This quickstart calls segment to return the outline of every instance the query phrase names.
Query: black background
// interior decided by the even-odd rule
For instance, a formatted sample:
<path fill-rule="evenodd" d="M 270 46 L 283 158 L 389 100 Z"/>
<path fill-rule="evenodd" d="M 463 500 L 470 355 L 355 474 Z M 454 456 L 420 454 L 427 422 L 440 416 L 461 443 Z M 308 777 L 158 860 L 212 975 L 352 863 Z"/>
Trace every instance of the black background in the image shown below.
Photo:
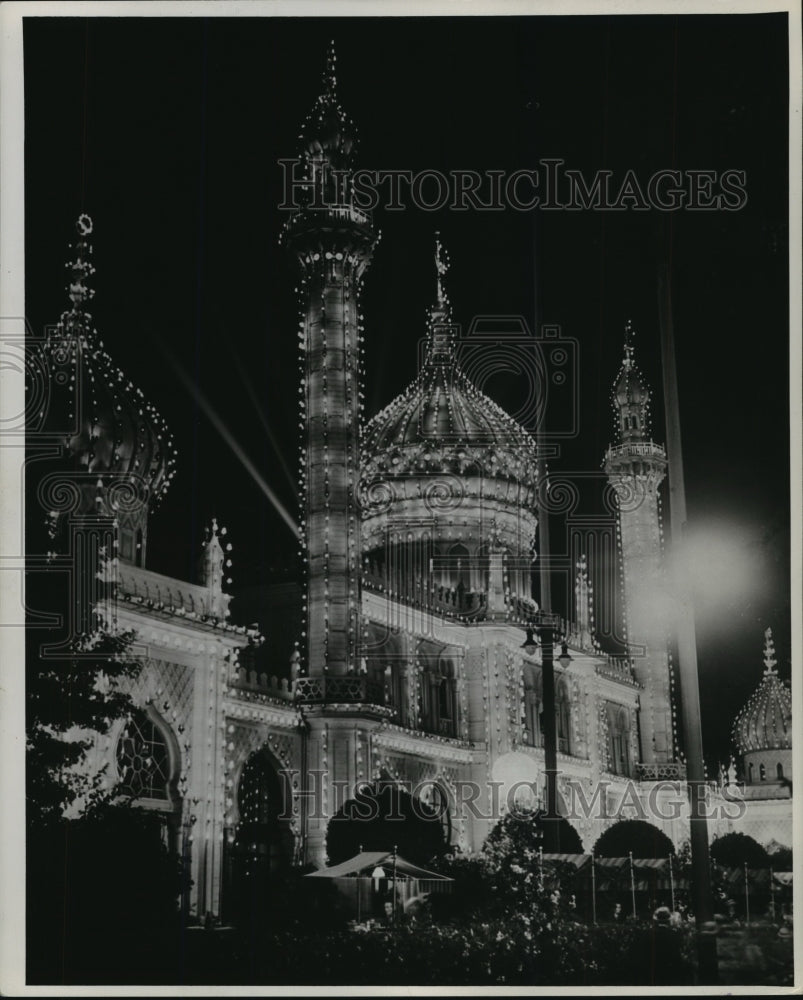
<path fill-rule="evenodd" d="M 787 186 L 788 45 L 786 15 L 605 17 L 314 19 L 25 19 L 26 312 L 37 333 L 67 306 L 62 269 L 76 216 L 84 210 L 95 220 L 95 319 L 108 351 L 166 418 L 178 444 L 178 475 L 150 526 L 148 567 L 179 577 L 192 577 L 205 523 L 216 514 L 234 543 L 234 591 L 294 575 L 296 546 L 290 532 L 179 380 L 165 348 L 194 380 L 293 516 L 297 513 L 292 488 L 242 383 L 243 367 L 292 475 L 296 472 L 298 433 L 295 277 L 276 240 L 281 223 L 279 158 L 297 154 L 299 126 L 319 91 L 327 42 L 337 41 L 339 97 L 362 135 L 358 165 L 375 169 L 518 169 L 552 156 L 583 172 L 635 170 L 644 183 L 655 169 L 745 169 L 749 201 L 740 212 L 673 212 L 674 310 L 690 529 L 726 536 L 749 567 L 748 579 L 737 587 L 724 577 L 721 601 L 715 567 L 695 590 L 706 751 L 710 764 L 728 755 L 730 722 L 760 678 L 763 628 L 774 627 L 782 676 L 790 675 Z M 666 216 L 658 212 L 376 212 L 383 237 L 365 281 L 366 401 L 369 417 L 415 377 L 418 342 L 434 292 L 433 231 L 439 228 L 453 260 L 448 285 L 457 321 L 467 326 L 475 315 L 518 314 L 558 325 L 579 344 L 581 433 L 551 463 L 552 471 L 597 470 L 613 432 L 609 395 L 620 361 L 624 321 L 634 320 L 640 366 L 657 391 L 655 437 L 663 441 L 656 281 Z M 485 388 L 510 410 L 518 407 L 516 380 L 499 376 Z M 584 491 L 585 510 L 598 511 L 598 492 Z M 552 523 L 554 547 L 562 543 L 561 524 Z"/>

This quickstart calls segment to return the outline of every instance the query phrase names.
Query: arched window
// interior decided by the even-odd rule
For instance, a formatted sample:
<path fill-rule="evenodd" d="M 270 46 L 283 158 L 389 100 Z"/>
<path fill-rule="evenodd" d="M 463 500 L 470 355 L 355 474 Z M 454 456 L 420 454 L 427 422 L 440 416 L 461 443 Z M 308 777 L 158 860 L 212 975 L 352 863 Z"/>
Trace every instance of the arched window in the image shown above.
<path fill-rule="evenodd" d="M 779 780 L 783 779 L 784 775 L 783 766 L 781 762 L 776 762 L 776 776 Z"/>
<path fill-rule="evenodd" d="M 754 779 L 754 766 L 752 762 L 748 763 L 748 782 L 752 784 Z"/>
<path fill-rule="evenodd" d="M 541 679 L 540 674 L 530 668 L 525 671 L 525 696 L 524 711 L 525 741 L 527 745 L 536 747 L 543 746 L 543 737 L 541 725 L 541 716 L 542 710 Z"/>
<path fill-rule="evenodd" d="M 629 776 L 631 771 L 630 748 L 630 719 L 628 710 L 624 706 L 608 705 L 609 744 L 609 764 L 611 772 L 618 775 Z"/>
<path fill-rule="evenodd" d="M 172 772 L 170 747 L 167 734 L 150 714 L 137 710 L 131 714 L 117 742 L 116 759 L 121 791 L 137 799 L 157 800 L 172 806 L 171 785 Z"/>
<path fill-rule="evenodd" d="M 759 772 L 760 780 L 762 781 L 766 780 L 766 768 L 764 763 L 760 763 L 759 768 Z"/>
<path fill-rule="evenodd" d="M 425 730 L 445 736 L 456 736 L 458 731 L 458 712 L 456 686 L 456 670 L 455 661 L 448 656 L 440 655 L 429 659 L 422 676 L 421 706 L 422 722 Z"/>

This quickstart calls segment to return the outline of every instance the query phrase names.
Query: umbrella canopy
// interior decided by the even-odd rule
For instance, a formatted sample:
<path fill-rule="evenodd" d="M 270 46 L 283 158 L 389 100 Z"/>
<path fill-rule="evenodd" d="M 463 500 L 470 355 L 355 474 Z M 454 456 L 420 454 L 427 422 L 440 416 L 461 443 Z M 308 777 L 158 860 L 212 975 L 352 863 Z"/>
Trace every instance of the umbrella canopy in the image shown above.
<path fill-rule="evenodd" d="M 397 854 L 394 861 L 393 852 L 362 852 L 348 860 L 333 866 L 310 873 L 306 877 L 333 878 L 356 877 L 374 877 L 375 868 L 384 868 L 385 877 L 391 877 L 395 867 L 396 877 L 401 878 L 444 881 L 454 881 L 450 878 L 427 870 L 413 864 Z"/>

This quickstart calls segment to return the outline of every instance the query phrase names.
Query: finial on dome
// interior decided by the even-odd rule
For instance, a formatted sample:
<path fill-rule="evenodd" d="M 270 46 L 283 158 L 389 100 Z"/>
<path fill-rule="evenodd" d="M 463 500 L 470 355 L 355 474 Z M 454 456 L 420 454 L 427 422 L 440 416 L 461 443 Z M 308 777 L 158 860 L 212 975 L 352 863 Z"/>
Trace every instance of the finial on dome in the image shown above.
<path fill-rule="evenodd" d="M 775 652 L 774 642 L 772 636 L 772 631 L 769 626 L 765 631 L 764 657 L 765 675 L 776 674 L 777 672 L 775 668 L 777 663 Z"/>
<path fill-rule="evenodd" d="M 95 273 L 95 269 L 90 259 L 92 255 L 92 246 L 87 238 L 93 233 L 93 224 L 91 218 L 86 214 L 81 214 L 76 221 L 76 230 L 78 238 L 72 248 L 75 255 L 74 260 L 69 262 L 65 266 L 72 272 L 67 289 L 69 297 L 73 304 L 73 308 L 76 312 L 87 302 L 93 298 L 95 293 L 93 289 L 89 287 L 88 280 Z"/>
<path fill-rule="evenodd" d="M 448 298 L 444 289 L 443 278 L 447 274 L 449 267 L 449 259 L 448 254 L 440 240 L 440 233 L 436 231 L 435 236 L 435 263 L 437 275 L 437 305 L 442 309 L 448 309 Z"/>
<path fill-rule="evenodd" d="M 451 319 L 451 306 L 442 280 L 449 270 L 449 259 L 448 254 L 440 239 L 440 232 L 435 233 L 435 264 L 437 280 L 437 289 L 436 302 L 429 313 L 429 347 L 428 360 L 443 363 L 452 362 L 454 355 L 454 331 Z"/>
<path fill-rule="evenodd" d="M 633 340 L 635 335 L 635 331 L 632 324 L 632 320 L 628 319 L 625 325 L 624 348 L 624 363 L 629 367 L 633 362 L 634 345 Z"/>
<path fill-rule="evenodd" d="M 336 97 L 336 55 L 334 38 L 329 43 L 323 78 L 324 92 L 331 97 Z"/>

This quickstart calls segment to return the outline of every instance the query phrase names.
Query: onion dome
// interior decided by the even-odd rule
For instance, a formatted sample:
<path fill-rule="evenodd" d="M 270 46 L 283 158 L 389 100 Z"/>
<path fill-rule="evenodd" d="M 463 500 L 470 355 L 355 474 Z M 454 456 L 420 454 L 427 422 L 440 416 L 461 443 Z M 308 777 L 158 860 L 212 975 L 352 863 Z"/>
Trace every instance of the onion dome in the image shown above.
<path fill-rule="evenodd" d="M 411 525 L 438 522 L 434 540 L 490 545 L 519 555 L 530 551 L 535 531 L 536 445 L 529 433 L 470 381 L 459 365 L 455 353 L 455 329 L 443 281 L 448 264 L 440 239 L 436 241 L 437 302 L 430 311 L 425 362 L 411 386 L 379 413 L 365 426 L 362 445 L 361 496 L 363 507 L 363 548 L 367 551 L 381 546 L 388 522 Z"/>
<path fill-rule="evenodd" d="M 82 214 L 77 221 L 77 240 L 72 247 L 74 259 L 66 265 L 69 272 L 68 294 L 72 305 L 50 332 L 42 349 L 53 378 L 53 392 L 47 417 L 47 430 L 58 435 L 64 448 L 70 473 L 81 493 L 79 512 L 86 513 L 107 507 L 107 512 L 118 512 L 112 495 L 127 498 L 121 507 L 143 524 L 148 512 L 165 492 L 174 474 L 175 457 L 172 439 L 162 418 L 107 354 L 85 306 L 95 295 L 88 283 L 95 271 L 89 237 L 94 229 L 90 217 Z"/>
<path fill-rule="evenodd" d="M 733 730 L 733 739 L 741 753 L 749 753 L 762 750 L 792 749 L 792 721 L 791 690 L 778 676 L 771 628 L 765 631 L 764 671 L 761 683 L 735 720 Z"/>
<path fill-rule="evenodd" d="M 347 166 L 358 145 L 356 126 L 338 102 L 336 90 L 336 56 L 333 40 L 329 48 L 323 79 L 323 91 L 316 100 L 302 127 L 300 138 L 307 156 L 316 159 L 326 159 L 333 168 L 342 168 Z"/>

